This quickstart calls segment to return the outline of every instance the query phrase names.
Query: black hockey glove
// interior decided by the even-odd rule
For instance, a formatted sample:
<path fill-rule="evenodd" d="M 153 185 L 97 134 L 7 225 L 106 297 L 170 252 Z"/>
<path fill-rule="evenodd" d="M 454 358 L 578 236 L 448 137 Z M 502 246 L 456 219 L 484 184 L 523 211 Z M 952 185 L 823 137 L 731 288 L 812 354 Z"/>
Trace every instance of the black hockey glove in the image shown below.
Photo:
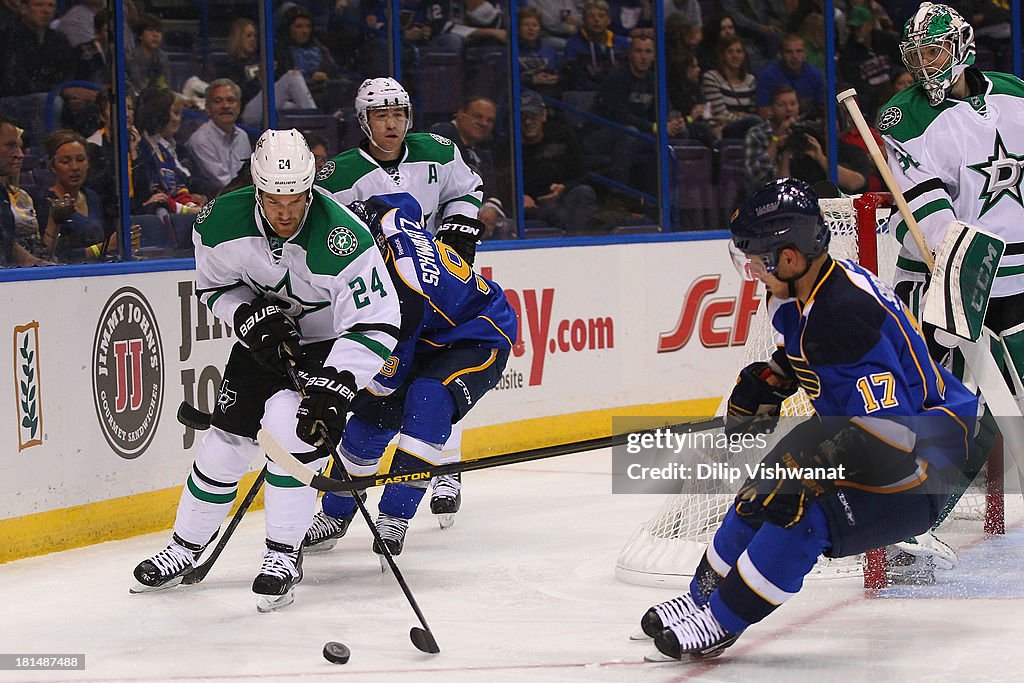
<path fill-rule="evenodd" d="M 462 215 L 454 215 L 447 217 L 437 230 L 435 238 L 442 243 L 450 247 L 471 267 L 474 265 L 478 242 L 482 238 L 485 228 L 484 224 L 479 220 Z"/>
<path fill-rule="evenodd" d="M 730 395 L 726 414 L 725 429 L 726 434 L 769 433 L 774 430 L 781 411 L 781 405 L 796 389 L 795 383 L 776 372 L 769 362 L 756 362 L 747 366 L 740 372 L 735 386 Z"/>
<path fill-rule="evenodd" d="M 738 515 L 755 520 L 766 520 L 784 528 L 792 526 L 801 520 L 807 507 L 813 500 L 834 488 L 836 479 L 793 478 L 780 475 L 778 469 L 791 470 L 820 467 L 832 468 L 836 465 L 828 446 L 825 430 L 816 418 L 811 418 L 792 429 L 761 462 L 755 475 L 747 479 L 735 498 L 735 508 Z"/>
<path fill-rule="evenodd" d="M 242 304 L 236 311 L 234 318 L 234 329 L 237 336 L 249 349 L 251 354 L 258 364 L 281 374 L 286 374 L 286 364 L 292 360 L 300 357 L 299 334 L 293 322 L 275 303 L 263 298 L 258 298 L 250 303 Z M 288 359 L 281 356 L 285 352 L 292 357 Z"/>
<path fill-rule="evenodd" d="M 337 446 L 340 442 L 346 422 L 348 408 L 356 392 L 353 375 L 347 371 L 342 371 L 327 366 L 311 371 L 299 371 L 299 378 L 303 385 L 303 397 L 296 413 L 298 420 L 296 431 L 298 437 L 308 444 L 315 446 L 328 446 L 323 441 L 321 427 L 325 428 L 333 446 Z"/>

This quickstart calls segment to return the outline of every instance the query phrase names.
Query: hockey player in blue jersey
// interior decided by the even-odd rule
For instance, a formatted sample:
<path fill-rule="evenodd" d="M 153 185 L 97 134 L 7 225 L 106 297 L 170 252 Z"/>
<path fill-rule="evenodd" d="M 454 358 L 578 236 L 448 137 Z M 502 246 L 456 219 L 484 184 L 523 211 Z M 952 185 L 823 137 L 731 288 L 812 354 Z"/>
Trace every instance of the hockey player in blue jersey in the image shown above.
<path fill-rule="evenodd" d="M 967 455 L 977 416 L 977 399 L 961 382 L 931 360 L 917 325 L 890 288 L 852 261 L 834 261 L 828 254 L 829 233 L 822 220 L 815 191 L 800 181 L 782 178 L 757 191 L 733 217 L 731 248 L 739 269 L 767 284 L 769 316 L 778 335 L 778 348 L 771 358 L 744 368 L 730 397 L 726 430 L 756 430 L 756 415 L 778 415 L 781 402 L 801 387 L 808 394 L 816 414 L 785 435 L 761 462 L 770 469 L 818 468 L 839 474 L 833 478 L 750 478 L 744 483 L 696 570 L 688 593 L 650 608 L 640 624 L 662 654 L 677 659 L 716 656 L 735 641 L 747 627 L 762 620 L 798 591 L 820 555 L 843 558 L 887 545 L 929 529 L 944 505 Z"/>
<path fill-rule="evenodd" d="M 409 194 L 401 193 L 348 205 L 371 229 L 401 300 L 402 322 L 398 345 L 372 383 L 355 397 L 339 450 L 349 473 L 354 476 L 374 475 L 387 444 L 400 432 L 391 469 L 392 474 L 439 464 L 443 446 L 453 427 L 499 381 L 517 334 L 517 319 L 500 286 L 473 271 L 470 264 L 475 256 L 475 237 L 468 241 L 455 236 L 436 240 L 419 225 L 419 206 Z M 429 482 L 386 485 L 379 504 L 378 530 L 393 556 L 401 553 L 409 521 L 414 515 Z M 345 533 L 357 509 L 351 494 L 324 494 L 322 514 L 341 522 L 318 526 L 319 514 L 307 534 L 305 545 L 308 552 L 330 549 Z"/>

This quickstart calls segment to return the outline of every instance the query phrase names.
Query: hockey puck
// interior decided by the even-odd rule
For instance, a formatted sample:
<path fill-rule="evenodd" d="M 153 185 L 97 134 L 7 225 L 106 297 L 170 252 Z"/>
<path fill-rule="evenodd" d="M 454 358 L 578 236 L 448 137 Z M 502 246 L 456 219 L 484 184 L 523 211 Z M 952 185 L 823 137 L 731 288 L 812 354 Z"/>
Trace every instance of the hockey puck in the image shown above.
<path fill-rule="evenodd" d="M 325 644 L 323 650 L 323 657 L 329 662 L 337 664 L 345 664 L 349 661 L 350 653 L 348 647 L 341 643 L 334 641 L 330 641 Z"/>

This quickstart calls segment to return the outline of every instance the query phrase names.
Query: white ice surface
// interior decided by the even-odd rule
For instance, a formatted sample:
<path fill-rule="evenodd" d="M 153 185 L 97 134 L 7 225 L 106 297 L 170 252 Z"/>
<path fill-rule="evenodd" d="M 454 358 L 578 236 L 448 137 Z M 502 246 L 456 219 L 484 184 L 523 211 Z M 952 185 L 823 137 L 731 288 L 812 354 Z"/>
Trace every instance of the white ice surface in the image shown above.
<path fill-rule="evenodd" d="M 1024 531 L 1014 518 L 1005 537 L 978 542 L 963 535 L 960 567 L 942 575 L 937 587 L 883 590 L 882 597 L 867 595 L 856 580 L 817 582 L 747 633 L 721 658 L 701 664 L 644 664 L 650 643 L 628 641 L 646 607 L 671 596 L 667 590 L 626 585 L 612 577 L 615 557 L 634 527 L 656 509 L 661 497 L 612 495 L 608 450 L 467 474 L 462 508 L 452 529 L 441 530 L 424 506 L 411 528 L 399 563 L 443 651 L 435 657 L 421 653 L 408 640 L 408 630 L 418 623 L 391 575 L 382 574 L 367 531 L 358 519 L 333 552 L 307 557 L 294 604 L 275 614 L 257 614 L 250 584 L 259 566 L 264 537 L 262 512 L 250 513 L 203 584 L 142 595 L 129 595 L 134 565 L 166 544 L 166 532 L 0 565 L 0 653 L 85 653 L 86 670 L 63 672 L 0 672 L 0 681 L 42 680 L 167 681 L 289 681 L 301 678 L 364 681 L 677 681 L 694 679 L 724 681 L 917 681 L 1020 680 L 1024 674 Z M 353 653 L 344 667 L 325 662 L 320 651 L 327 640 L 344 641 Z"/>

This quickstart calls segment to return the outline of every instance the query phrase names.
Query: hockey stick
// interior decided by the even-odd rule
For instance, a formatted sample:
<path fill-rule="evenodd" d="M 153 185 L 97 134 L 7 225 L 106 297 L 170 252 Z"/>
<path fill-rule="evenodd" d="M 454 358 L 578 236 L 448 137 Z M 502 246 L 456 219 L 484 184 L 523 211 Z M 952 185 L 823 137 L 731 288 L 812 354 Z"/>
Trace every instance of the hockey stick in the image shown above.
<path fill-rule="evenodd" d="M 959 338 L 958 345 L 1004 437 L 1004 447 L 1008 449 L 1016 462 L 1022 486 L 1021 494 L 1024 495 L 1024 418 L 1016 401 L 1009 389 L 995 360 L 987 347 L 988 335 L 983 333 L 978 343 Z M 837 94 L 837 100 L 846 107 L 890 193 L 930 272 L 935 271 L 935 262 L 924 238 L 920 228 L 879 147 L 855 99 L 856 89 L 850 89 Z"/>
<path fill-rule="evenodd" d="M 210 428 L 212 421 L 212 415 L 204 412 L 196 408 L 183 400 L 179 406 L 177 413 L 177 419 L 182 425 L 198 431 L 204 431 Z"/>
<path fill-rule="evenodd" d="M 419 620 L 421 627 L 411 627 L 410 638 L 415 647 L 425 653 L 436 654 L 441 651 L 431 631 L 419 606 L 398 567 L 389 549 L 383 540 L 359 493 L 351 486 L 352 479 L 339 455 L 337 446 L 331 438 L 325 426 L 320 422 L 319 429 L 321 440 L 330 450 L 331 457 L 337 474 L 353 493 L 352 497 L 371 532 L 377 547 L 382 551 L 382 555 L 385 559 L 411 607 Z M 286 363 L 287 373 L 295 389 L 301 396 L 305 397 L 305 392 L 293 364 Z M 258 436 L 262 435 L 261 445 L 268 435 L 273 438 L 265 429 L 261 429 Z M 283 358 L 289 357 L 282 344 L 280 353 Z"/>
<path fill-rule="evenodd" d="M 235 512 L 224 533 L 207 558 L 200 564 L 183 576 L 182 584 L 190 585 L 199 583 L 204 580 L 218 558 L 256 496 L 263 485 L 267 470 L 265 465 L 255 479 L 244 498 Z"/>
<path fill-rule="evenodd" d="M 306 485 L 323 492 L 337 493 L 344 491 L 356 491 L 389 484 L 428 480 L 433 477 L 539 460 L 626 444 L 631 433 L 619 434 L 470 460 L 438 465 L 424 469 L 392 475 L 353 478 L 348 482 L 337 481 L 319 473 L 300 461 L 277 441 L 270 432 L 261 429 L 256 437 L 267 456 L 291 476 Z M 678 433 L 698 431 L 724 426 L 724 417 L 662 427 Z"/>

